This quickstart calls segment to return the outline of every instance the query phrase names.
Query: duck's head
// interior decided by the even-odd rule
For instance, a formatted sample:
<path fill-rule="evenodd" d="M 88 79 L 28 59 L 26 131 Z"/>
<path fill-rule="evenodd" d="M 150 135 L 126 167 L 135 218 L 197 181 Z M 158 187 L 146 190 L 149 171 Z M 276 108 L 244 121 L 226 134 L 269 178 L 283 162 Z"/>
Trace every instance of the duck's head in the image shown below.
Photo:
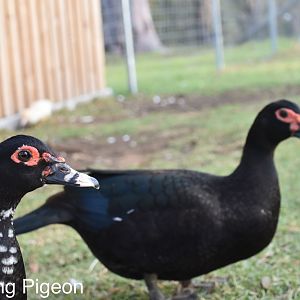
<path fill-rule="evenodd" d="M 97 180 L 85 174 L 77 172 L 67 165 L 62 157 L 57 156 L 50 148 L 38 139 L 30 136 L 22 135 L 17 135 L 6 140 L 0 143 L 0 190 L 23 195 L 46 184 L 55 184 L 76 186 L 83 187 L 93 187 L 97 188 L 98 184 Z"/>
<path fill-rule="evenodd" d="M 300 136 L 300 109 L 297 104 L 287 100 L 278 100 L 280 101 L 273 102 L 263 108 L 256 118 L 254 123 L 249 133 L 248 139 L 251 139 L 251 143 L 253 144 L 261 142 L 263 140 L 265 144 L 269 144 L 272 148 L 282 141 L 292 136 L 299 138 Z"/>

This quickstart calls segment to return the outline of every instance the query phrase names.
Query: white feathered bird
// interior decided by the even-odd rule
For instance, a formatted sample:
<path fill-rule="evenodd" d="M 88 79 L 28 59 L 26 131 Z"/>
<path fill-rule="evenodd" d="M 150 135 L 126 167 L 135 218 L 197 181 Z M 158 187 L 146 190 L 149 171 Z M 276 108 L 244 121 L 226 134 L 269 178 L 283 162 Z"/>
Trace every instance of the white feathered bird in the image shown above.
<path fill-rule="evenodd" d="M 20 114 L 20 120 L 19 124 L 21 128 L 33 126 L 41 121 L 45 120 L 51 116 L 53 111 L 53 102 L 47 99 L 40 99 L 32 104 L 31 106 L 23 110 Z"/>

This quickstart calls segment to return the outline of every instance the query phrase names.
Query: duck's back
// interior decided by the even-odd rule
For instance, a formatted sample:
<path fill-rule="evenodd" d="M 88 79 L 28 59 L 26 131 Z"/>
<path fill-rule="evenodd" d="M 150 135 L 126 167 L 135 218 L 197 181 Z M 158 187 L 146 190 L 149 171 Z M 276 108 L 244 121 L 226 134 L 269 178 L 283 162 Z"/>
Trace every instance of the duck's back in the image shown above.
<path fill-rule="evenodd" d="M 89 190 L 78 190 L 72 197 L 89 198 L 89 201 L 77 201 L 78 205 L 77 210 L 81 225 L 76 225 L 78 230 L 93 252 L 111 271 L 123 276 L 137 279 L 142 278 L 144 273 L 155 273 L 162 279 L 182 280 L 191 278 L 252 255 L 264 247 L 271 234 L 272 228 L 264 228 L 263 241 L 257 243 L 257 236 L 253 242 L 246 238 L 247 230 L 256 222 L 260 222 L 260 216 L 255 216 L 256 208 L 253 209 L 251 218 L 247 219 L 249 208 L 242 206 L 231 198 L 231 193 L 226 191 L 227 184 L 225 177 L 219 177 L 192 171 L 177 170 L 171 171 L 162 171 L 97 172 L 90 174 L 102 182 L 100 192 Z M 67 192 L 73 193 L 74 189 L 66 189 Z M 261 226 L 265 226 L 265 217 Z"/>

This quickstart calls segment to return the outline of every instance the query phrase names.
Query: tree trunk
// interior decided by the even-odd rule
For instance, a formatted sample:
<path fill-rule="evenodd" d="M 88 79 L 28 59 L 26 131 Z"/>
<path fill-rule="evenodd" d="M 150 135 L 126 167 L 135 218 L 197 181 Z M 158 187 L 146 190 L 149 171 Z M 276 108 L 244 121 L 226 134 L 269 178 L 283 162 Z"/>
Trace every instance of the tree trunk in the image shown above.
<path fill-rule="evenodd" d="M 133 29 L 135 40 L 135 47 L 136 51 L 140 52 L 149 51 L 156 51 L 161 49 L 162 45 L 155 28 L 150 9 L 149 0 L 132 0 L 132 9 Z"/>
<path fill-rule="evenodd" d="M 139 52 L 146 51 L 156 51 L 161 49 L 162 45 L 155 29 L 150 9 L 149 0 L 131 0 L 132 14 L 132 19 L 134 38 L 135 49 Z M 101 2 L 102 8 L 105 48 L 107 52 L 122 53 L 124 50 L 124 35 L 121 4 L 121 0 L 102 0 Z"/>

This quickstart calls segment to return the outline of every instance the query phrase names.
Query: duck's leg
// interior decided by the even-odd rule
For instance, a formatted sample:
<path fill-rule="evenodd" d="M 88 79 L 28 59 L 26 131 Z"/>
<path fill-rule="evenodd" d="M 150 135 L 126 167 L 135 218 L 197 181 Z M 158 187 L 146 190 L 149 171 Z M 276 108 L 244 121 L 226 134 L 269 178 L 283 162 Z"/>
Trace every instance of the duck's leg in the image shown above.
<path fill-rule="evenodd" d="M 180 281 L 180 287 L 177 291 L 176 295 L 172 297 L 172 300 L 195 300 L 199 299 L 195 290 L 192 283 L 192 282 L 191 278 L 190 280 Z"/>
<path fill-rule="evenodd" d="M 160 291 L 157 285 L 157 275 L 155 274 L 145 274 L 144 277 L 145 282 L 149 292 L 149 296 L 150 300 L 164 300 L 165 298 L 161 292 Z"/>

